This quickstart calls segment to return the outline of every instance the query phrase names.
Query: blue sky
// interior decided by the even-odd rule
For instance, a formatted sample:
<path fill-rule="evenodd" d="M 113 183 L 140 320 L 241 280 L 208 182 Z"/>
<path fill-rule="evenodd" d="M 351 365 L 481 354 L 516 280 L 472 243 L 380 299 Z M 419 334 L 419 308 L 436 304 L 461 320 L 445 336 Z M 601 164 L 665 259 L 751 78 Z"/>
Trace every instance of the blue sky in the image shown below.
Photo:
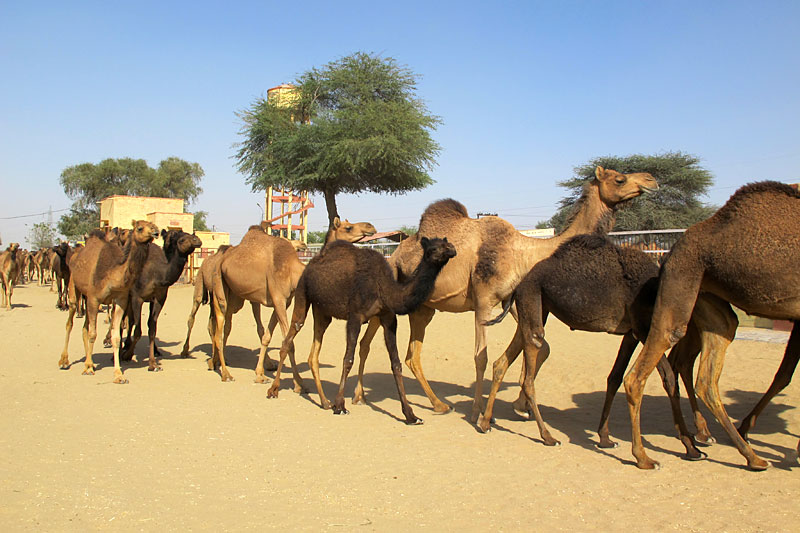
<path fill-rule="evenodd" d="M 555 183 L 572 176 L 572 168 L 598 156 L 681 151 L 699 156 L 716 181 L 706 201 L 720 206 L 740 184 L 761 179 L 800 182 L 800 2 L 468 2 L 139 2 L 125 5 L 107 2 L 0 2 L 0 234 L 4 242 L 24 241 L 29 225 L 47 217 L 2 218 L 63 209 L 71 204 L 57 181 L 65 167 L 112 157 L 144 158 L 152 167 L 171 155 L 199 163 L 205 171 L 202 196 L 188 208 L 209 211 L 208 221 L 238 242 L 246 227 L 260 219 L 263 194 L 251 192 L 231 160 L 241 124 L 235 115 L 275 85 L 291 81 L 303 71 L 360 50 L 392 57 L 419 75 L 418 95 L 444 122 L 433 135 L 443 148 L 432 176 L 438 183 L 422 191 L 399 196 L 366 194 L 339 197 L 339 214 L 351 220 L 371 220 L 381 231 L 416 224 L 424 207 L 433 200 L 450 196 L 463 202 L 471 213 L 495 211 L 521 229 L 551 216 L 565 191 Z M 312 231 L 326 227 L 324 204 L 319 197 L 310 219 Z"/>

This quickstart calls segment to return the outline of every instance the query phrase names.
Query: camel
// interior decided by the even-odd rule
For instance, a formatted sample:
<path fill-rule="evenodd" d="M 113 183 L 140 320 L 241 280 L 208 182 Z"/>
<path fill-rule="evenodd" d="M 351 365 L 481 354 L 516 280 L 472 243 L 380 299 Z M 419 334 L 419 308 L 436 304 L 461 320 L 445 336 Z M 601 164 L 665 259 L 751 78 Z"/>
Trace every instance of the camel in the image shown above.
<path fill-rule="evenodd" d="M 632 452 L 640 469 L 656 469 L 660 464 L 648 457 L 642 443 L 639 417 L 644 386 L 649 375 L 663 353 L 685 335 L 694 302 L 701 291 L 710 293 L 752 315 L 795 321 L 784 362 L 793 367 L 791 360 L 797 358 L 797 324 L 800 319 L 800 272 L 797 268 L 800 248 L 800 193 L 786 184 L 768 181 L 749 184 L 737 190 L 724 206 L 708 219 L 690 227 L 676 244 L 663 266 L 650 332 L 642 350 L 624 379 L 632 428 Z M 727 312 L 700 317 L 697 324 L 703 338 L 695 390 L 718 420 L 752 470 L 764 470 L 770 465 L 758 456 L 732 424 L 721 401 L 718 385 L 726 349 L 734 337 L 739 322 Z"/>
<path fill-rule="evenodd" d="M 148 371 L 160 371 L 161 367 L 154 357 L 159 354 L 155 344 L 158 318 L 167 298 L 169 287 L 179 279 L 183 272 L 189 256 L 198 248 L 202 246 L 202 242 L 196 235 L 186 233 L 180 230 L 162 230 L 163 248 L 151 242 L 147 260 L 141 273 L 132 287 L 126 314 L 128 321 L 128 332 L 125 348 L 121 356 L 122 360 L 131 360 L 136 346 L 142 335 L 141 316 L 142 307 L 145 302 L 150 302 L 148 322 L 149 354 Z M 135 330 L 131 341 L 131 329 Z"/>
<path fill-rule="evenodd" d="M 204 259 L 199 269 L 194 282 L 194 290 L 192 302 L 192 307 L 188 319 L 188 327 L 187 334 L 181 354 L 181 357 L 188 357 L 190 352 L 189 347 L 190 337 L 193 327 L 196 314 L 200 306 L 208 303 L 209 295 L 213 288 L 213 271 L 225 251 L 231 247 L 230 245 L 221 245 L 214 254 Z M 256 324 L 260 324 L 260 312 L 254 313 L 254 317 L 258 316 Z M 259 310 L 258 304 L 254 304 L 254 309 Z M 259 339 L 264 334 L 262 330 Z"/>
<path fill-rule="evenodd" d="M 17 265 L 17 273 L 16 284 L 20 284 L 27 283 L 28 280 L 26 276 L 27 272 L 27 266 L 29 255 L 29 251 L 25 249 L 19 249 L 17 253 L 16 261 Z"/>
<path fill-rule="evenodd" d="M 12 310 L 11 299 L 13 293 L 13 289 L 17 279 L 18 269 L 17 255 L 19 248 L 19 243 L 11 243 L 6 250 L 0 253 L 0 281 L 3 291 L 3 304 L 7 310 Z"/>
<path fill-rule="evenodd" d="M 420 259 L 419 239 L 426 237 L 446 236 L 459 252 L 459 256 L 445 266 L 428 301 L 409 316 L 411 333 L 405 361 L 419 382 L 437 413 L 447 413 L 451 408 L 434 394 L 423 373 L 420 358 L 425 330 L 437 310 L 456 313 L 475 311 L 475 350 L 476 386 L 470 419 L 474 424 L 482 410 L 482 388 L 487 359 L 485 322 L 489 321 L 492 308 L 509 297 L 516 286 L 535 264 L 549 256 L 565 241 L 578 234 L 608 231 L 613 224 L 615 210 L 619 205 L 644 193 L 656 190 L 659 186 L 649 173 L 624 174 L 597 166 L 594 180 L 587 183 L 565 230 L 555 237 L 543 239 L 524 236 L 505 220 L 492 216 L 472 220 L 463 205 L 451 199 L 441 200 L 430 205 L 422 215 L 417 236 L 402 241 L 389 260 L 399 280 L 404 280 L 416 267 Z M 364 363 L 369 352 L 369 345 L 379 325 L 373 320 L 361 340 L 359 376 L 354 402 L 364 401 L 362 379 Z"/>
<path fill-rule="evenodd" d="M 579 235 L 564 243 L 548 258 L 536 264 L 505 303 L 503 313 L 486 325 L 500 323 L 515 301 L 518 315 L 518 324 L 514 337 L 506 350 L 493 364 L 493 381 L 485 412 L 478 420 L 478 428 L 485 433 L 490 429 L 495 398 L 508 367 L 524 348 L 526 364 L 522 388 L 539 427 L 541 438 L 547 446 L 560 444 L 551 435 L 543 421 L 535 400 L 533 384 L 541 366 L 550 354 L 550 347 L 544 337 L 544 326 L 550 312 L 573 330 L 604 332 L 623 336 L 616 360 L 608 377 L 606 396 L 598 430 L 601 448 L 617 447 L 616 443 L 609 438 L 608 417 L 614 396 L 622 381 L 623 374 L 638 343 L 646 339 L 658 285 L 659 265 L 645 253 L 636 249 L 618 247 L 603 235 Z M 688 458 L 699 459 L 705 456 L 696 447 L 693 437 L 689 434 L 680 411 L 674 374 L 666 359 L 662 358 L 657 366 L 670 399 L 674 421 Z M 692 361 L 699 350 L 699 338 L 694 335 L 685 337 L 673 350 L 671 359 L 688 358 Z"/>
<path fill-rule="evenodd" d="M 214 272 L 212 306 L 215 319 L 212 325 L 212 357 L 208 360 L 210 370 L 214 369 L 219 361 L 222 382 L 234 381 L 224 361 L 224 346 L 231 329 L 232 316 L 242 308 L 245 300 L 257 305 L 272 306 L 283 335 L 287 333 L 289 325 L 286 310 L 304 267 L 292 245 L 285 239 L 267 235 L 263 226 L 256 225 L 250 227 L 240 244 L 227 250 L 220 260 L 218 268 Z M 339 240 L 355 242 L 376 232 L 375 227 L 369 222 L 350 223 L 347 219 L 343 222 L 336 216 L 326 237 L 326 244 Z M 261 346 L 256 369 L 256 382 L 265 384 L 264 363 L 267 347 L 271 337 L 271 330 L 261 334 Z"/>
<path fill-rule="evenodd" d="M 388 263 L 381 253 L 368 249 L 360 249 L 347 242 L 336 242 L 328 245 L 325 253 L 313 258 L 301 276 L 295 296 L 296 300 L 289 331 L 281 347 L 280 358 L 273 383 L 268 392 L 268 397 L 277 397 L 280 383 L 280 372 L 287 353 L 291 353 L 291 359 L 296 386 L 303 388 L 294 361 L 294 338 L 304 323 L 309 307 L 313 305 L 314 327 L 314 339 L 309 357 L 309 362 L 323 409 L 332 407 L 324 394 L 319 376 L 319 355 L 324 333 L 334 317 L 346 321 L 347 341 L 338 393 L 333 404 L 333 414 L 347 414 L 344 404 L 344 391 L 345 383 L 353 364 L 355 349 L 361 325 L 374 317 L 378 318 L 384 330 L 384 337 L 406 424 L 421 424 L 422 420 L 415 416 L 406 398 L 396 340 L 397 314 L 407 314 L 427 300 L 438 275 L 451 258 L 456 257 L 456 249 L 445 239 L 428 239 L 423 237 L 420 241 L 423 257 L 418 267 L 405 282 L 397 282 Z"/>
<path fill-rule="evenodd" d="M 84 375 L 94 374 L 95 368 L 92 358 L 93 348 L 96 337 L 96 322 L 100 304 L 113 303 L 115 309 L 112 326 L 112 346 L 114 362 L 114 383 L 128 383 L 121 370 L 119 358 L 120 324 L 128 302 L 130 290 L 142 271 L 147 260 L 149 245 L 158 234 L 157 226 L 147 221 L 132 221 L 133 230 L 124 249 L 105 241 L 103 237 L 93 233 L 80 253 L 73 257 L 70 262 L 71 277 L 68 287 L 68 299 L 69 305 L 64 348 L 59 361 L 60 368 L 69 369 L 68 345 L 74 317 L 81 296 L 86 296 L 86 316 L 83 328 L 83 335 L 85 354 Z"/>
<path fill-rule="evenodd" d="M 37 272 L 35 258 L 37 252 L 32 251 L 27 254 L 24 265 L 27 277 L 27 281 L 29 282 L 33 280 L 34 276 Z"/>
<path fill-rule="evenodd" d="M 55 253 L 52 262 L 51 269 L 53 273 L 55 283 L 57 287 L 58 297 L 56 305 L 56 309 L 64 310 L 68 309 L 66 290 L 69 282 L 70 272 L 67 260 L 69 254 L 71 254 L 71 248 L 68 243 L 64 242 L 52 248 Z"/>

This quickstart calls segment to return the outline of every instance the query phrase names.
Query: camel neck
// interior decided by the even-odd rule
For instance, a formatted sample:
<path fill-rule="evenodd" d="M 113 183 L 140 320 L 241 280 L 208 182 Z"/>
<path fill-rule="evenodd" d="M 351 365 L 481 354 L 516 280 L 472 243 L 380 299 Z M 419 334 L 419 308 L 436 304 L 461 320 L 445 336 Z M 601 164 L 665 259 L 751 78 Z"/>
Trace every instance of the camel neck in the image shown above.
<path fill-rule="evenodd" d="M 147 259 L 149 250 L 149 242 L 143 243 L 137 243 L 131 234 L 127 247 L 128 247 L 125 253 L 126 259 L 123 264 L 124 269 L 123 286 L 131 286 L 139 276 Z"/>

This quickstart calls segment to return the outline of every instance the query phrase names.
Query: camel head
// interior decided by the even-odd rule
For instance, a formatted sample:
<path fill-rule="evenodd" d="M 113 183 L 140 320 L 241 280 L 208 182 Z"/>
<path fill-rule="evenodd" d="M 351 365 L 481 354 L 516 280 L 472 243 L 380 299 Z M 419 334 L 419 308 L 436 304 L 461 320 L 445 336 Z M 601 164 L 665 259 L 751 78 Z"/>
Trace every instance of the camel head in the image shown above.
<path fill-rule="evenodd" d="M 53 247 L 52 246 L 53 251 L 58 255 L 63 258 L 66 258 L 67 253 L 69 249 L 69 244 L 65 242 L 63 242 L 58 245 Z"/>
<path fill-rule="evenodd" d="M 187 256 L 196 249 L 202 247 L 202 241 L 196 235 L 186 233 L 180 230 L 162 230 L 161 235 L 164 243 L 163 248 L 165 253 L 168 257 L 175 251 L 182 255 Z"/>
<path fill-rule="evenodd" d="M 600 195 L 603 201 L 608 205 L 612 206 L 634 198 L 642 194 L 652 192 L 658 189 L 658 184 L 651 174 L 643 172 L 639 173 L 622 174 L 616 171 L 597 166 L 595 173 L 596 178 L 599 185 Z"/>
<path fill-rule="evenodd" d="M 291 239 L 287 239 L 296 251 L 306 251 L 308 248 L 306 243 L 302 241 Z"/>
<path fill-rule="evenodd" d="M 11 243 L 10 243 L 7 249 L 7 251 L 12 252 L 16 252 L 19 248 L 19 243 L 15 243 L 13 242 Z"/>
<path fill-rule="evenodd" d="M 420 242 L 423 249 L 424 260 L 435 265 L 445 265 L 449 260 L 457 255 L 455 247 L 448 241 L 446 237 L 442 239 L 436 238 L 429 239 L 425 237 L 421 237 Z"/>
<path fill-rule="evenodd" d="M 373 235 L 377 232 L 376 228 L 370 222 L 362 222 L 352 223 L 347 220 L 341 221 L 339 217 L 335 217 L 333 221 L 333 240 L 341 240 L 352 243 L 356 242 L 365 237 Z"/>
<path fill-rule="evenodd" d="M 158 237 L 159 235 L 158 229 L 156 225 L 150 222 L 143 220 L 135 221 L 137 220 L 132 220 L 132 228 L 128 237 L 128 239 L 133 238 L 135 243 L 142 244 L 152 242 L 153 239 Z"/>

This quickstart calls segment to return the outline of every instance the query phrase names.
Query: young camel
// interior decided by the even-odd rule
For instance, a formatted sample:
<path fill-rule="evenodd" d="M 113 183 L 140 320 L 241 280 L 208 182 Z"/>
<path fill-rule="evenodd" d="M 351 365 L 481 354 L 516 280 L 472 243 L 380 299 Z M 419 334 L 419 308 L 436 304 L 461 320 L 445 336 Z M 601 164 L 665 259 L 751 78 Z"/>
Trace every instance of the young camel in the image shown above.
<path fill-rule="evenodd" d="M 222 381 L 234 381 L 224 361 L 224 347 L 231 329 L 232 316 L 241 309 L 246 300 L 255 305 L 272 306 L 285 338 L 289 326 L 286 311 L 304 267 L 292 245 L 285 239 L 267 235 L 261 226 L 251 226 L 239 245 L 228 249 L 220 260 L 218 268 L 214 270 L 212 307 L 215 319 L 212 325 L 212 356 L 209 360 L 209 369 L 213 371 L 218 361 Z M 376 232 L 375 227 L 370 223 L 362 222 L 358 223 L 342 222 L 336 216 L 326 238 L 326 244 L 340 240 L 355 242 Z M 264 373 L 264 363 L 268 344 L 271 339 L 271 329 L 261 334 L 261 343 L 255 381 L 259 383 L 266 383 L 267 379 Z"/>
<path fill-rule="evenodd" d="M 542 239 L 523 236 L 509 222 L 497 217 L 469 218 L 466 207 L 452 199 L 442 200 L 431 204 L 422 215 L 418 235 L 403 241 L 389 259 L 398 279 L 402 281 L 416 268 L 420 260 L 419 238 L 424 237 L 446 236 L 459 252 L 459 256 L 444 268 L 428 301 L 409 315 L 410 335 L 406 361 L 431 402 L 436 413 L 448 412 L 451 408 L 434 394 L 423 373 L 420 358 L 425 330 L 437 310 L 456 313 L 475 311 L 475 351 L 476 385 L 470 421 L 475 422 L 482 411 L 482 390 L 487 358 L 485 322 L 489 321 L 492 308 L 509 297 L 516 286 L 537 262 L 551 255 L 560 244 L 578 234 L 608 231 L 613 224 L 615 210 L 622 203 L 659 187 L 649 173 L 623 174 L 597 166 L 594 179 L 587 183 L 566 229 L 554 238 Z M 369 345 L 379 326 L 374 320 L 361 340 L 359 381 L 354 402 L 363 401 L 362 369 L 369 350 Z"/>
<path fill-rule="evenodd" d="M 167 298 L 169 288 L 180 278 L 188 259 L 195 249 L 202 246 L 202 242 L 196 235 L 186 233 L 180 230 L 162 230 L 163 248 L 151 243 L 147 260 L 140 275 L 132 287 L 126 315 L 128 319 L 128 334 L 124 352 L 121 356 L 123 360 L 132 360 L 135 347 L 142 335 L 141 316 L 142 305 L 146 302 L 150 303 L 148 322 L 149 354 L 149 371 L 161 371 L 160 363 L 156 361 L 155 356 L 160 355 L 155 345 L 158 318 Z M 131 341 L 131 329 L 134 329 L 134 335 Z"/>
<path fill-rule="evenodd" d="M 74 317 L 81 295 L 86 297 L 86 316 L 83 328 L 83 335 L 85 354 L 84 374 L 94 374 L 95 366 L 92 359 L 93 348 L 96 337 L 96 322 L 100 304 L 113 303 L 114 309 L 112 327 L 112 346 L 114 362 L 114 383 L 127 383 L 120 366 L 119 357 L 120 325 L 124 312 L 127 307 L 131 287 L 139 276 L 147 260 L 149 245 L 158 234 L 158 228 L 148 221 L 133 221 L 133 230 L 124 249 L 107 242 L 101 237 L 94 235 L 90 237 L 82 251 L 71 259 L 70 264 L 71 274 L 68 289 L 69 306 L 64 347 L 59 363 L 60 368 L 69 369 L 68 345 Z"/>
<path fill-rule="evenodd" d="M 609 438 L 608 417 L 614 396 L 622 381 L 623 374 L 638 343 L 646 340 L 658 285 L 659 267 L 653 259 L 638 249 L 618 247 L 603 235 L 579 235 L 560 246 L 553 255 L 537 264 L 526 276 L 506 303 L 502 314 L 486 325 L 498 324 L 516 301 L 518 325 L 514 336 L 507 349 L 494 363 L 493 380 L 485 412 L 479 419 L 477 428 L 486 433 L 490 428 L 495 398 L 507 370 L 524 348 L 526 364 L 522 390 L 530 404 L 545 445 L 558 444 L 544 424 L 534 397 L 534 381 L 542 365 L 549 355 L 551 349 L 544 337 L 547 316 L 551 313 L 573 330 L 604 332 L 623 336 L 616 360 L 607 381 L 607 389 L 598 431 L 601 448 L 616 447 L 616 443 Z M 662 357 L 658 366 L 664 386 L 670 398 L 674 421 L 688 458 L 699 459 L 705 456 L 696 447 L 681 415 L 674 374 L 666 359 Z M 671 358 L 689 358 L 692 362 L 699 351 L 699 337 L 693 335 L 685 337 L 673 350 Z M 697 305 L 707 305 L 703 296 Z"/>
<path fill-rule="evenodd" d="M 17 257 L 19 247 L 19 243 L 11 243 L 6 250 L 0 253 L 0 285 L 2 285 L 3 297 L 3 305 L 8 310 L 12 309 L 11 300 L 14 286 L 16 282 L 18 266 Z"/>
<path fill-rule="evenodd" d="M 452 258 L 456 256 L 456 249 L 445 239 L 428 239 L 423 237 L 420 241 L 423 257 L 418 267 L 406 282 L 397 282 L 387 261 L 379 252 L 368 249 L 360 249 L 347 242 L 331 243 L 324 253 L 311 260 L 300 279 L 295 296 L 296 300 L 290 328 L 281 347 L 280 358 L 274 381 L 268 392 L 268 397 L 277 397 L 280 384 L 280 371 L 286 355 L 290 354 L 296 386 L 303 389 L 295 364 L 293 340 L 305 321 L 309 307 L 313 305 L 314 327 L 314 339 L 309 357 L 309 362 L 323 409 L 332 407 L 324 394 L 319 376 L 319 355 L 324 333 L 334 317 L 346 321 L 347 341 L 339 389 L 333 405 L 334 414 L 348 413 L 344 405 L 344 391 L 345 383 L 353 364 L 355 349 L 361 325 L 376 316 L 384 330 L 384 337 L 406 424 L 421 424 L 422 420 L 416 417 L 407 400 L 402 379 L 402 365 L 399 359 L 396 342 L 397 314 L 406 314 L 426 301 L 442 268 Z"/>
<path fill-rule="evenodd" d="M 658 468 L 658 463 L 648 457 L 642 444 L 640 424 L 640 411 L 644 385 L 661 355 L 684 336 L 692 311 L 692 305 L 700 291 L 709 292 L 755 316 L 795 321 L 795 325 L 784 362 L 798 357 L 795 333 L 800 316 L 800 271 L 797 267 L 800 250 L 800 193 L 788 185 L 775 182 L 758 182 L 741 187 L 716 214 L 689 228 L 673 249 L 663 267 L 649 337 L 624 380 L 632 426 L 632 452 L 640 469 Z M 696 384 L 696 392 L 718 420 L 753 470 L 767 469 L 768 463 L 756 455 L 731 422 L 721 401 L 718 384 L 727 347 L 733 340 L 738 322 L 725 313 L 697 318 L 695 312 L 695 320 L 703 338 Z"/>

